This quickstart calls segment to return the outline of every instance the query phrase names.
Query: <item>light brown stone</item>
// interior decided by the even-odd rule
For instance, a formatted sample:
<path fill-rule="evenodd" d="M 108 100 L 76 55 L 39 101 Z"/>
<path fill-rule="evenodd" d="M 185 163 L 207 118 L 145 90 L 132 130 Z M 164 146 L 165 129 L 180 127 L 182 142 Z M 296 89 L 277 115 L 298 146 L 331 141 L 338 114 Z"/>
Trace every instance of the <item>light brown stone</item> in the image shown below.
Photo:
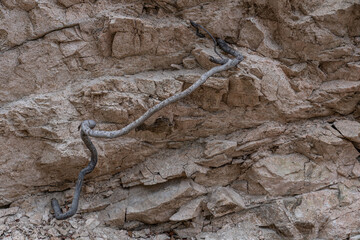
<path fill-rule="evenodd" d="M 179 180 L 175 181 L 152 187 L 139 187 L 133 188 L 130 192 L 129 200 L 126 212 L 126 219 L 131 220 L 137 220 L 152 224 L 167 221 L 175 213 L 178 208 L 193 198 L 206 193 L 205 189 L 201 186 L 189 180 Z"/>
<path fill-rule="evenodd" d="M 127 201 L 122 201 L 111 205 L 104 210 L 102 212 L 100 216 L 101 220 L 107 225 L 114 226 L 120 226 L 124 225 L 125 221 L 126 213 Z"/>
<path fill-rule="evenodd" d="M 221 140 L 212 140 L 214 141 L 207 142 L 204 153 L 204 157 L 209 158 L 223 153 L 227 154 L 231 154 L 231 153 L 235 148 L 237 145 L 237 143 L 233 141 Z"/>
<path fill-rule="evenodd" d="M 19 208 L 18 207 L 14 207 L 12 208 L 4 209 L 0 209 L 0 217 L 4 217 L 12 215 L 15 215 L 19 210 Z"/>
<path fill-rule="evenodd" d="M 232 160 L 233 159 L 229 157 L 224 154 L 219 154 L 221 155 L 217 155 L 211 158 L 207 158 L 198 160 L 195 162 L 198 164 L 209 167 L 219 167 L 226 164 L 231 162 Z"/>
<path fill-rule="evenodd" d="M 71 237 L 81 239 L 133 239 L 137 236 L 151 239 L 158 233 L 160 238 L 169 238 L 172 231 L 185 237 L 219 239 L 328 239 L 357 238 L 359 226 L 359 152 L 360 28 L 358 0 L 321 1 L 215 0 L 96 1 L 82 0 L 2 0 L 0 11 L 0 142 L 0 237 L 17 239 L 58 239 Z M 215 37 L 222 38 L 245 56 L 238 66 L 214 75 L 188 97 L 159 111 L 137 129 L 118 139 L 92 139 L 98 151 L 99 161 L 94 171 L 85 178 L 78 214 L 69 220 L 57 221 L 53 217 L 49 199 L 57 197 L 65 211 L 72 199 L 74 187 L 79 171 L 88 164 L 90 155 L 79 136 L 78 126 L 84 119 L 94 119 L 98 123 L 95 129 L 110 130 L 118 129 L 132 122 L 157 103 L 187 88 L 209 69 L 217 65 L 210 61 L 210 56 L 216 57 L 211 38 L 199 38 L 188 20 L 201 24 Z M 227 189 L 232 186 L 248 208 L 238 211 L 228 211 L 212 192 L 220 186 Z M 225 194 L 223 199 L 227 206 L 237 206 L 231 198 L 234 194 Z M 205 196 L 204 205 L 211 205 L 212 212 L 200 203 Z"/>
<path fill-rule="evenodd" d="M 245 204 L 243 198 L 237 193 L 232 189 L 228 187 L 219 187 L 212 192 L 208 202 L 207 207 L 211 213 L 213 215 L 216 217 L 220 217 L 227 214 L 245 209 Z"/>
<path fill-rule="evenodd" d="M 203 203 L 205 198 L 203 197 L 199 197 L 199 198 L 192 200 L 186 204 L 180 207 L 180 209 L 173 215 L 170 218 L 171 221 L 183 221 L 192 219 L 196 217 L 200 214 L 200 212 L 202 209 L 202 205 Z"/>
<path fill-rule="evenodd" d="M 301 189 L 304 184 L 304 167 L 308 159 L 303 156 L 294 154 L 292 155 L 278 156 L 276 155 L 262 159 L 254 165 L 249 173 L 252 179 L 259 179 L 259 183 L 269 194 L 276 195 L 278 194 L 281 195 L 293 194 L 293 191 L 301 191 Z"/>
<path fill-rule="evenodd" d="M 195 179 L 194 180 L 195 182 L 208 187 L 213 186 L 226 186 L 235 180 L 239 177 L 241 170 L 240 172 L 241 167 L 237 164 L 233 165 L 229 164 L 224 166 L 216 168 L 211 169 L 204 173 L 202 172 L 198 172 L 194 174 Z"/>
<path fill-rule="evenodd" d="M 346 138 L 358 144 L 360 143 L 360 123 L 356 121 L 345 120 L 335 121 L 334 125 L 339 132 Z"/>

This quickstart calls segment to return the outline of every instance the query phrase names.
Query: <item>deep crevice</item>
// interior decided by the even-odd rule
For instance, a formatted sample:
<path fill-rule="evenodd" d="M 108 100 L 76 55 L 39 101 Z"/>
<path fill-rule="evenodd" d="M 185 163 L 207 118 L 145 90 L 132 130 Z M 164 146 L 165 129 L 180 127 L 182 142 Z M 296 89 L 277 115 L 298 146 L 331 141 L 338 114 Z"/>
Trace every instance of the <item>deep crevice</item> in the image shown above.
<path fill-rule="evenodd" d="M 10 208 L 11 204 L 11 203 L 8 204 L 0 206 L 0 209 L 6 209 Z"/>

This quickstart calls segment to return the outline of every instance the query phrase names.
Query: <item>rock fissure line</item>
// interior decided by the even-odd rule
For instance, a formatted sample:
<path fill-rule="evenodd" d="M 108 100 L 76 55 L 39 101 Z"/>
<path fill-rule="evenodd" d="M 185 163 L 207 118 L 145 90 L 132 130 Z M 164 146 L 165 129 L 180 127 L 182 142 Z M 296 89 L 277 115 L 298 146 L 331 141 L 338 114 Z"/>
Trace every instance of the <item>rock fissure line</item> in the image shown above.
<path fill-rule="evenodd" d="M 43 38 L 47 35 L 54 32 L 63 30 L 68 28 L 72 28 L 78 26 L 84 22 L 75 22 L 77 23 L 73 23 L 62 26 L 62 27 L 50 30 L 40 35 L 33 38 L 28 39 L 21 43 L 4 50 L 0 51 L 0 54 L 2 54 L 8 51 L 11 51 L 16 49 L 20 47 L 29 42 L 37 41 L 38 40 Z"/>
<path fill-rule="evenodd" d="M 61 220 L 66 219 L 72 216 L 76 213 L 78 207 L 80 194 L 84 176 L 89 173 L 95 168 L 97 161 L 97 152 L 95 147 L 89 137 L 112 138 L 119 137 L 128 133 L 145 122 L 150 117 L 155 113 L 168 105 L 181 99 L 187 96 L 197 89 L 201 85 L 211 76 L 219 72 L 224 71 L 236 66 L 245 58 L 238 52 L 229 46 L 226 42 L 219 38 L 215 39 L 207 30 L 200 25 L 191 21 L 192 26 L 194 26 L 199 34 L 199 28 L 204 29 L 213 40 L 215 45 L 214 48 L 215 50 L 217 45 L 226 53 L 235 57 L 234 59 L 225 58 L 217 59 L 213 57 L 209 57 L 211 61 L 222 65 L 214 67 L 202 75 L 199 80 L 198 80 L 187 89 L 170 97 L 147 110 L 141 117 L 119 130 L 113 131 L 105 131 L 93 130 L 97 123 L 93 120 L 84 120 L 79 127 L 81 137 L 87 147 L 91 153 L 91 160 L 88 166 L 81 170 L 76 185 L 74 197 L 69 211 L 63 213 L 57 200 L 54 198 L 50 201 L 54 210 L 56 219 Z"/>

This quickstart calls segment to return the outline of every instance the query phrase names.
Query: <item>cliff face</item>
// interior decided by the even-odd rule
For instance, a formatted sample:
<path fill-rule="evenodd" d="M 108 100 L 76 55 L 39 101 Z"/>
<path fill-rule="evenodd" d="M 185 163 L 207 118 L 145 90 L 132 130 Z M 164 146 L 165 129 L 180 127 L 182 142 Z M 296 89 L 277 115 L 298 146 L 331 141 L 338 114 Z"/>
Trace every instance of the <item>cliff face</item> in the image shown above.
<path fill-rule="evenodd" d="M 295 1 L 245 0 L 241 1 L 169 0 L 140 1 L 136 0 L 2 0 L 0 4 L 0 166 L 0 237 L 6 239 L 20 239 L 25 236 L 34 239 L 49 236 L 56 238 L 109 239 L 143 238 L 160 233 L 155 239 L 168 239 L 166 234 L 203 239 L 346 239 L 360 234 L 360 195 L 358 190 L 360 173 L 360 5 L 358 0 Z M 89 154 L 82 142 L 77 129 L 82 120 L 93 119 L 98 122 L 97 129 L 109 130 L 118 129 L 136 119 L 153 105 L 186 88 L 214 65 L 208 59 L 213 53 L 210 39 L 199 39 L 190 26 L 189 19 L 201 24 L 215 36 L 224 39 L 245 56 L 245 60 L 235 68 L 212 77 L 190 96 L 158 112 L 143 125 L 124 137 L 111 140 L 93 139 L 99 153 L 99 162 L 94 172 L 87 176 L 80 201 L 79 213 L 69 220 L 58 221 L 53 218 L 50 199 L 55 196 L 63 204 L 71 202 L 77 174 L 89 162 Z"/>

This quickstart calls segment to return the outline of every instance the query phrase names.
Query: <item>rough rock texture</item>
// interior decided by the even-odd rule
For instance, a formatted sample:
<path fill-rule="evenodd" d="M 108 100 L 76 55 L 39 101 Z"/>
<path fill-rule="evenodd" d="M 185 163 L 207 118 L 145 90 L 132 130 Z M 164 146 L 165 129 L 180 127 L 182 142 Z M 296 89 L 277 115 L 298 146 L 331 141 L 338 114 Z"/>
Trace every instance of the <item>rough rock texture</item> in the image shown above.
<path fill-rule="evenodd" d="M 359 192 L 360 162 L 360 4 L 358 0 L 325 0 L 321 1 L 267 0 L 148 0 L 95 1 L 83 0 L 2 0 L 0 4 L 0 180 L 0 239 L 175 239 L 179 237 L 199 239 L 360 239 L 360 196 Z M 93 139 L 99 153 L 99 162 L 94 172 L 85 178 L 78 214 L 62 222 L 54 219 L 50 203 L 52 197 L 59 199 L 62 206 L 71 202 L 77 174 L 89 161 L 89 154 L 79 137 L 78 126 L 84 119 L 94 119 L 99 123 L 96 129 L 118 129 L 134 120 L 156 103 L 186 88 L 208 69 L 215 65 L 208 60 L 213 53 L 211 40 L 198 38 L 189 24 L 189 19 L 201 24 L 217 37 L 224 39 L 244 54 L 245 60 L 235 68 L 212 77 L 190 96 L 160 111 L 135 130 L 123 137 L 111 140 Z"/>

